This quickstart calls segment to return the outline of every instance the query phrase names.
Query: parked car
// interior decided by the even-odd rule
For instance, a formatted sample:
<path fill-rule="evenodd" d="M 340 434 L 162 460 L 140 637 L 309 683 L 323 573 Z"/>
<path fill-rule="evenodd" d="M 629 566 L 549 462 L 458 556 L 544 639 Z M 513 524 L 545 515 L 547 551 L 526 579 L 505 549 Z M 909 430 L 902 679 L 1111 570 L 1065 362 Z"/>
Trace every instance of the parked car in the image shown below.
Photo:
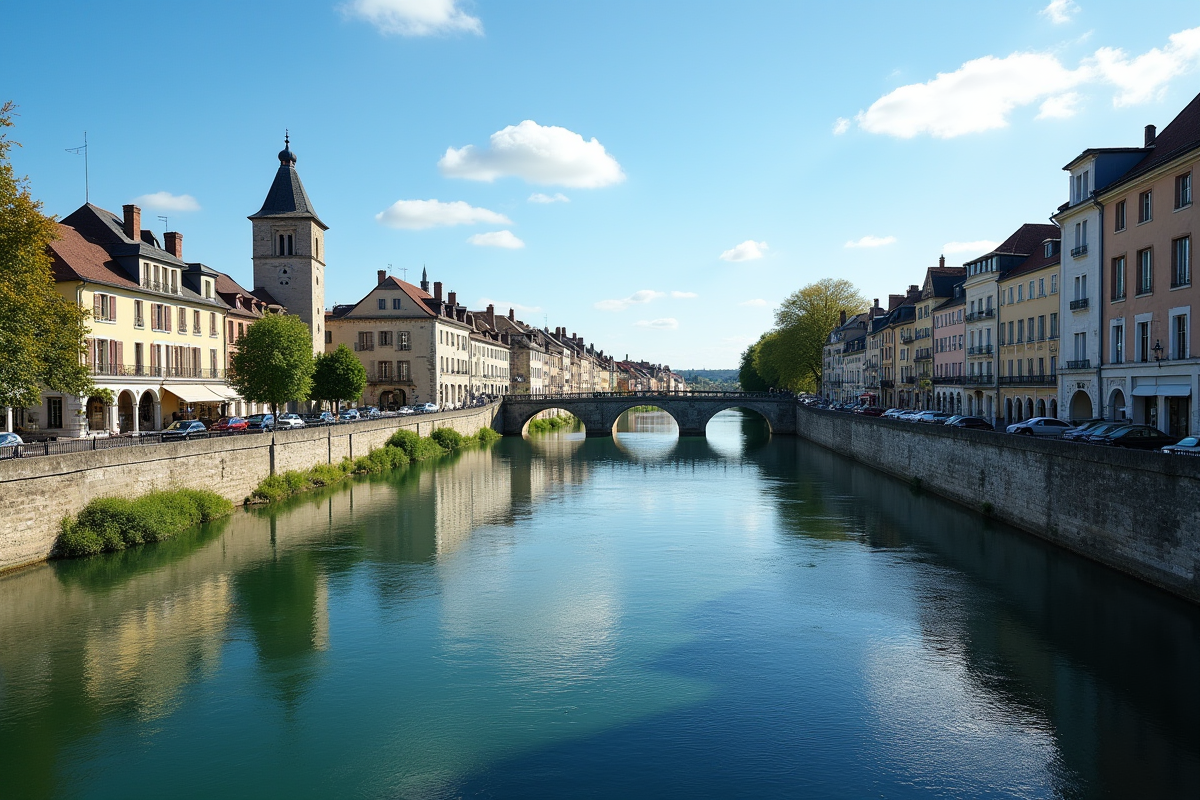
<path fill-rule="evenodd" d="M 995 429 L 987 420 L 980 417 L 970 416 L 959 416 L 945 422 L 946 426 L 991 431 Z"/>
<path fill-rule="evenodd" d="M 903 421 L 912 422 L 917 421 L 918 416 L 923 412 L 913 409 L 906 410 L 899 414 L 896 418 Z"/>
<path fill-rule="evenodd" d="M 22 453 L 23 440 L 18 434 L 9 432 L 0 433 L 0 458 L 11 458 L 20 457 Z"/>
<path fill-rule="evenodd" d="M 293 413 L 286 413 L 280 415 L 277 421 L 278 428 L 304 428 L 306 424 L 299 414 Z"/>
<path fill-rule="evenodd" d="M 416 413 L 415 409 L 411 406 L 406 405 L 398 408 L 396 413 L 401 416 L 405 416 L 410 415 Z"/>
<path fill-rule="evenodd" d="M 436 413 L 439 409 L 437 404 L 431 402 L 427 402 L 419 406 L 420 410 L 424 413 Z"/>
<path fill-rule="evenodd" d="M 865 416 L 879 417 L 884 414 L 884 409 L 874 406 L 861 406 L 856 409 L 854 413 Z"/>
<path fill-rule="evenodd" d="M 1162 446 L 1161 451 L 1165 453 L 1195 455 L 1200 456 L 1200 436 L 1189 436 L 1172 445 Z M 0 440 L 0 446 L 4 446 L 2 440 Z"/>
<path fill-rule="evenodd" d="M 361 418 L 368 419 L 379 419 L 382 415 L 379 409 L 374 406 L 370 406 L 358 409 Z"/>
<path fill-rule="evenodd" d="M 1008 433 L 1020 435 L 1035 436 L 1041 438 L 1061 438 L 1065 432 L 1071 429 L 1070 423 L 1051 417 L 1034 417 L 1034 418 L 1010 425 L 1006 429 Z"/>
<path fill-rule="evenodd" d="M 224 432 L 246 430 L 248 426 L 248 422 L 244 419 L 239 417 L 221 417 L 217 422 L 212 425 L 211 430 Z"/>
<path fill-rule="evenodd" d="M 1130 449 L 1149 450 L 1161 450 L 1162 447 L 1176 444 L 1180 439 L 1162 432 L 1152 426 L 1144 425 L 1128 425 L 1113 431 L 1102 438 L 1098 443 L 1110 446 Z"/>
<path fill-rule="evenodd" d="M 332 424 L 336 422 L 336 416 L 328 411 L 322 411 L 318 412 L 310 412 L 300 414 L 300 418 L 304 421 L 307 426 Z"/>
<path fill-rule="evenodd" d="M 1088 443 L 1099 443 L 1109 434 L 1114 432 L 1131 424 L 1128 420 L 1118 422 L 1107 422 L 1096 426 L 1085 432 L 1073 437 L 1073 441 L 1080 441 Z"/>
<path fill-rule="evenodd" d="M 275 424 L 274 415 L 264 413 L 252 415 L 247 418 L 247 430 L 266 432 L 274 430 Z"/>
<path fill-rule="evenodd" d="M 205 438 L 208 434 L 208 430 L 200 420 L 177 420 L 169 425 L 162 433 L 162 440 L 187 440 L 195 438 Z"/>
<path fill-rule="evenodd" d="M 361 419 L 358 409 L 345 409 L 338 413 L 338 422 L 350 422 L 357 421 Z"/>
<path fill-rule="evenodd" d="M 885 418 L 895 419 L 896 418 L 903 414 L 905 410 L 903 409 L 893 407 L 886 410 L 881 416 Z"/>
<path fill-rule="evenodd" d="M 1110 425 L 1115 423 L 1101 419 L 1096 420 L 1089 420 L 1077 425 L 1064 433 L 1062 438 L 1065 440 L 1074 441 L 1082 440 L 1087 436 L 1095 432 L 1101 427 L 1105 425 Z"/>
<path fill-rule="evenodd" d="M 938 424 L 942 424 L 953 415 L 938 411 L 931 411 L 924 411 L 917 415 L 916 420 L 923 423 Z"/>

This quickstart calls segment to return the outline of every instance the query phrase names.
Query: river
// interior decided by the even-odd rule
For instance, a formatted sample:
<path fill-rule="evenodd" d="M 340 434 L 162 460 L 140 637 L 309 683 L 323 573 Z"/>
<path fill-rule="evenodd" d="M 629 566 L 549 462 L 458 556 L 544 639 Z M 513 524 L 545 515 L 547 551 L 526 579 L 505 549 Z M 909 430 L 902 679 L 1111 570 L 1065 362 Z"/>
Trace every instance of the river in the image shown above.
<path fill-rule="evenodd" d="M 679 439 L 665 414 L 624 418 L 613 440 L 562 432 L 468 450 L 386 476 L 364 478 L 267 509 L 248 510 L 165 543 L 83 560 L 48 564 L 0 576 L 0 798 L 655 797 L 1200 798 L 1200 610 L 1179 600 L 792 437 L 769 437 L 761 421 L 735 411 L 716 416 L 706 438 Z"/>

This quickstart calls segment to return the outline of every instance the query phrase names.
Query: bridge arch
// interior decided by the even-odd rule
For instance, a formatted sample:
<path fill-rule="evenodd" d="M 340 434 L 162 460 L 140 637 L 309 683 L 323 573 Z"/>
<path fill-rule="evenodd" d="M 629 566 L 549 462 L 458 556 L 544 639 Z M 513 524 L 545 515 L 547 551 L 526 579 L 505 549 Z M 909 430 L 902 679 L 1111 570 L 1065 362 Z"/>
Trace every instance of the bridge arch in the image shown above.
<path fill-rule="evenodd" d="M 561 411 L 572 415 L 582 425 L 585 435 L 592 435 L 586 421 L 561 404 L 551 404 L 523 416 L 524 419 L 514 433 L 525 436 L 535 433 L 530 428 L 543 413 L 549 411 Z M 571 423 L 571 427 L 565 431 L 570 433 L 575 427 L 575 423 Z M 558 431 L 564 429 L 556 425 L 551 428 Z M 544 417 L 549 420 L 552 417 Z"/>

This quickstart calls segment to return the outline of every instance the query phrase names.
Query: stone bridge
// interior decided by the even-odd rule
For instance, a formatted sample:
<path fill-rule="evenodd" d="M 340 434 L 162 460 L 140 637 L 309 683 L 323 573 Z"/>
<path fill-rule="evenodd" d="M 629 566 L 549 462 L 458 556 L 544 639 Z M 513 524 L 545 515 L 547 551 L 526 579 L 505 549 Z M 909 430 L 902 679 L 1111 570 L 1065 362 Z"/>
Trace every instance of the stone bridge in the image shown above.
<path fill-rule="evenodd" d="M 527 423 L 539 412 L 554 409 L 566 410 L 581 420 L 588 436 L 611 436 L 618 417 L 631 408 L 647 405 L 662 409 L 676 421 L 681 436 L 704 436 L 708 420 L 721 411 L 738 407 L 756 412 L 766 420 L 773 434 L 797 434 L 796 400 L 791 394 L 781 393 L 721 392 L 640 392 L 605 392 L 551 395 L 505 395 L 500 412 L 505 435 L 521 435 Z"/>

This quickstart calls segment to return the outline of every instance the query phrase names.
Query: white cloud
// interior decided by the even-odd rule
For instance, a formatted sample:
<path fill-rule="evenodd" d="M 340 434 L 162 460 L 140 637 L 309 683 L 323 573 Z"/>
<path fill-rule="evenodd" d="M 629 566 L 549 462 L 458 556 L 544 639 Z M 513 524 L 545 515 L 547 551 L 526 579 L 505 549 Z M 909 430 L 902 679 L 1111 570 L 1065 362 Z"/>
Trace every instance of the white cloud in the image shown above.
<path fill-rule="evenodd" d="M 530 183 L 585 188 L 595 188 L 616 184 L 626 179 L 619 164 L 594 137 L 589 142 L 578 134 L 562 127 L 542 126 L 531 120 L 526 120 L 515 126 L 509 126 L 491 135 L 487 148 L 481 150 L 470 144 L 460 149 L 448 148 L 445 155 L 437 164 L 444 176 L 490 182 L 504 176 L 517 176 Z"/>
<path fill-rule="evenodd" d="M 882 237 L 871 235 L 867 235 L 857 240 L 847 241 L 844 246 L 847 248 L 874 248 L 889 245 L 897 241 L 896 236 L 886 236 Z"/>
<path fill-rule="evenodd" d="M 1042 103 L 1036 119 L 1066 119 L 1074 116 L 1077 112 L 1077 106 L 1081 98 L 1077 92 L 1069 92 L 1064 94 L 1049 98 Z"/>
<path fill-rule="evenodd" d="M 525 243 L 508 230 L 481 233 L 470 236 L 467 241 L 472 245 L 510 249 L 520 249 L 525 247 Z"/>
<path fill-rule="evenodd" d="M 838 117 L 833 126 L 833 135 L 841 135 L 847 132 L 850 126 L 851 122 L 850 120 L 844 117 Z"/>
<path fill-rule="evenodd" d="M 652 290 L 639 290 L 625 298 L 599 301 L 594 304 L 595 308 L 606 311 L 622 311 L 633 305 L 647 303 L 666 296 L 664 292 Z"/>
<path fill-rule="evenodd" d="M 418 230 L 444 226 L 467 225 L 480 223 L 491 224 L 511 224 L 511 220 L 502 214 L 483 208 L 473 207 L 462 201 L 455 201 L 446 203 L 433 199 L 428 200 L 400 200 L 374 217 L 377 221 L 389 227 L 410 230 Z"/>
<path fill-rule="evenodd" d="M 541 204 L 564 203 L 569 203 L 570 199 L 562 193 L 555 193 L 553 196 L 538 192 L 533 194 L 528 198 L 528 202 Z"/>
<path fill-rule="evenodd" d="M 748 240 L 739 244 L 732 248 L 721 253 L 720 259 L 731 262 L 739 262 L 759 259 L 764 256 L 764 251 L 769 249 L 768 245 L 765 241 L 761 242 L 756 242 L 752 240 Z"/>
<path fill-rule="evenodd" d="M 1069 22 L 1072 15 L 1076 13 L 1080 10 L 1078 5 L 1072 0 L 1051 0 L 1047 6 L 1038 13 L 1049 18 L 1052 23 L 1057 24 L 1063 24 Z"/>
<path fill-rule="evenodd" d="M 652 320 L 640 320 L 634 323 L 634 327 L 639 327 L 666 330 L 673 330 L 679 327 L 678 321 L 674 318 L 661 318 Z"/>
<path fill-rule="evenodd" d="M 496 300 L 486 297 L 479 298 L 479 308 L 485 309 L 489 305 L 494 306 L 497 314 L 507 314 L 507 309 L 511 309 L 518 313 L 534 313 L 542 311 L 541 306 L 529 306 L 521 304 Z"/>
<path fill-rule="evenodd" d="M 997 247 L 999 243 L 991 240 L 975 240 L 977 241 L 953 242 L 948 242 L 943 245 L 942 252 L 948 254 L 957 254 L 961 253 L 976 254 L 980 254 L 989 252 Z"/>
<path fill-rule="evenodd" d="M 941 73 L 928 82 L 902 86 L 885 95 L 855 117 L 860 127 L 869 132 L 909 138 L 925 133 L 937 138 L 948 138 L 1007 127 L 1010 114 L 1017 108 L 1040 102 L 1039 120 L 1071 117 L 1080 98 L 1074 90 L 1086 85 L 1106 85 L 1117 89 L 1112 103 L 1119 108 L 1160 99 L 1172 80 L 1200 67 L 1200 27 L 1171 34 L 1167 45 L 1133 57 L 1119 49 L 1102 47 L 1071 70 L 1051 53 L 1015 53 L 1001 59 L 990 55 L 967 62 L 953 72 Z"/>
<path fill-rule="evenodd" d="M 769 307 L 770 303 L 764 299 L 760 298 L 756 298 L 740 302 L 738 305 L 746 307 Z"/>
<path fill-rule="evenodd" d="M 1200 27 L 1172 34 L 1165 49 L 1154 48 L 1139 56 L 1131 58 L 1121 49 L 1105 48 L 1098 49 L 1089 63 L 1101 79 L 1116 86 L 1119 90 L 1113 101 L 1115 106 L 1124 107 L 1160 99 L 1172 79 L 1192 70 L 1200 63 Z"/>
<path fill-rule="evenodd" d="M 344 14 L 367 21 L 384 34 L 407 36 L 423 36 L 461 32 L 483 34 L 483 28 L 480 20 L 462 11 L 458 6 L 458 0 L 351 0 L 340 7 Z"/>
<path fill-rule="evenodd" d="M 671 291 L 670 294 L 672 298 L 681 299 L 693 299 L 698 298 L 698 293 L 687 291 Z"/>
<path fill-rule="evenodd" d="M 134 198 L 134 204 L 150 210 L 180 212 L 187 212 L 200 210 L 200 206 L 194 197 L 188 194 L 176 195 L 164 191 L 148 194 Z"/>

